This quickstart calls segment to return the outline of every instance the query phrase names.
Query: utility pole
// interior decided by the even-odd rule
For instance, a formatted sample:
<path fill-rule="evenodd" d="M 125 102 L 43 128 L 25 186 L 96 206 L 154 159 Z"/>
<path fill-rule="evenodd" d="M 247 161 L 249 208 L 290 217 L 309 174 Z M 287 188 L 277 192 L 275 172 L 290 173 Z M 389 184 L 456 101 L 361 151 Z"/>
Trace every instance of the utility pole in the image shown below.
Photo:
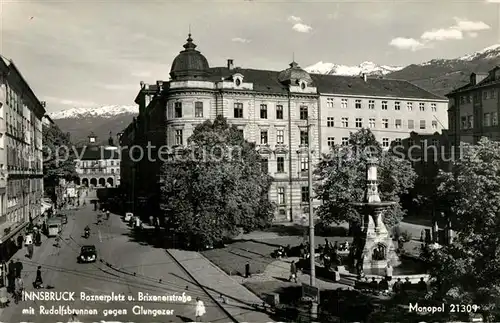
<path fill-rule="evenodd" d="M 312 125 L 309 122 L 309 117 L 307 120 L 307 132 L 308 138 L 307 138 L 308 168 L 308 184 L 309 206 L 309 232 L 310 254 L 310 285 L 316 291 L 315 284 L 316 277 L 315 268 L 315 241 L 314 237 L 315 233 L 314 228 L 314 220 L 313 197 L 313 187 L 312 164 L 312 146 L 311 144 L 312 140 L 311 129 Z M 310 311 L 311 315 L 311 321 L 315 322 L 314 321 L 317 317 L 317 299 L 312 302 Z M 319 291 L 317 296 L 319 298 Z"/>
<path fill-rule="evenodd" d="M 309 205 L 309 232 L 310 254 L 310 264 L 311 268 L 310 283 L 311 286 L 315 286 L 315 277 L 316 279 L 315 270 L 315 253 L 314 230 L 314 225 L 313 202 L 313 187 L 312 170 L 312 166 L 311 137 L 311 129 L 312 125 L 310 125 L 308 120 L 307 128 L 308 132 L 307 152 L 308 154 L 308 183 Z"/>

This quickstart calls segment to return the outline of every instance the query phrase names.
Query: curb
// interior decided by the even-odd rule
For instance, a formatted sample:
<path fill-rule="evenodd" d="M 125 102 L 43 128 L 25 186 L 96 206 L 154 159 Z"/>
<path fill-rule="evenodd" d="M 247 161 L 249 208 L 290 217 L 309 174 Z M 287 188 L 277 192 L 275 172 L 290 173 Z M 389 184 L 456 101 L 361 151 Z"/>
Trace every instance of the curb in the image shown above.
<path fill-rule="evenodd" d="M 221 310 L 235 323 L 239 323 L 239 322 L 229 311 L 225 309 L 217 299 L 211 295 L 211 294 L 204 286 L 200 284 L 190 272 L 182 265 L 180 261 L 179 261 L 172 255 L 168 249 L 165 249 L 166 252 L 179 266 L 206 294 L 211 298 L 214 303 L 218 305 Z"/>

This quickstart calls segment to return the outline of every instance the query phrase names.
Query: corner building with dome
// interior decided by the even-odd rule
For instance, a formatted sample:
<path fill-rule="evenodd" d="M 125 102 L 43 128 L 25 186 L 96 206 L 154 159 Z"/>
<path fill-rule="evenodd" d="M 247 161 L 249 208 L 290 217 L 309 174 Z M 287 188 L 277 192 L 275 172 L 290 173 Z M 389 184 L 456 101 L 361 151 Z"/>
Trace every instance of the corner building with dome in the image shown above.
<path fill-rule="evenodd" d="M 148 84 L 143 82 L 135 101 L 139 106 L 139 114 L 121 135 L 121 147 L 130 147 L 137 145 L 183 147 L 197 125 L 221 115 L 242 132 L 246 140 L 256 143 L 256 148 L 262 157 L 263 165 L 274 179 L 269 198 L 277 204 L 275 221 L 300 221 L 309 212 L 307 144 L 311 145 L 313 166 L 317 163 L 321 154 L 327 152 L 335 135 L 339 139 L 349 136 L 349 132 L 356 131 L 353 117 L 352 129 L 339 121 L 343 120 L 333 108 L 323 111 L 332 105 L 334 100 L 338 100 L 338 107 L 345 107 L 341 97 L 322 95 L 321 87 L 331 94 L 336 86 L 350 90 L 353 85 L 373 91 L 389 85 L 376 85 L 378 80 L 367 86 L 367 78 L 326 75 L 311 75 L 294 62 L 280 71 L 249 69 L 235 67 L 233 59 L 228 59 L 225 67 L 210 67 L 209 62 L 196 47 L 190 34 L 183 49 L 171 63 L 170 80 Z M 133 163 L 128 149 L 122 149 L 121 186 L 131 201 L 128 209 L 139 215 L 158 214 L 159 202 L 159 177 L 162 161 L 151 162 L 146 158 Z M 413 97 L 420 95 L 425 99 L 447 101 L 405 81 L 395 81 L 394 83 L 409 84 L 413 91 Z M 327 132 L 333 118 L 337 119 L 341 133 L 333 127 Z M 446 121 L 446 108 L 441 107 L 445 114 Z"/>

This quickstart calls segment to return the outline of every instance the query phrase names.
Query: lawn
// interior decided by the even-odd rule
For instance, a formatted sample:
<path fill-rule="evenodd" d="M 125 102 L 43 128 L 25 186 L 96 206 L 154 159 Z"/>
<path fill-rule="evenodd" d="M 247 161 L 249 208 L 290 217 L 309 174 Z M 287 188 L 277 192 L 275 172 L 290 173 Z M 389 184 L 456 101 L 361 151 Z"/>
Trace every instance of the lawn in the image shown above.
<path fill-rule="evenodd" d="M 238 275 L 243 276 L 245 272 L 245 265 L 250 263 L 250 270 L 251 274 L 258 274 L 264 272 L 267 266 L 275 260 L 270 255 L 280 245 L 284 246 L 289 245 L 293 247 L 299 245 L 303 240 L 303 236 L 288 236 L 270 239 L 260 240 L 244 240 L 235 242 L 228 245 L 224 248 L 209 250 L 202 252 L 203 255 L 229 275 Z M 330 242 L 338 241 L 340 243 L 344 241 L 352 241 L 351 237 L 338 237 L 334 238 L 328 237 Z M 316 237 L 316 245 L 320 244 L 324 244 L 325 237 Z"/>

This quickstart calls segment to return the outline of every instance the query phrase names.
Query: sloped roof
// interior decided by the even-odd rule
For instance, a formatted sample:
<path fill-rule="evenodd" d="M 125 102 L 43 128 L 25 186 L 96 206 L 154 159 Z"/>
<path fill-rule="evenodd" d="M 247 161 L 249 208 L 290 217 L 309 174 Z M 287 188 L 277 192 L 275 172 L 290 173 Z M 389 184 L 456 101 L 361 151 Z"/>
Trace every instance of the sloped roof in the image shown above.
<path fill-rule="evenodd" d="M 326 93 L 352 95 L 359 95 L 389 97 L 396 97 L 420 99 L 441 100 L 447 100 L 446 98 L 432 93 L 413 84 L 407 81 L 403 80 L 376 78 L 370 78 L 365 82 L 363 78 L 359 77 L 332 75 L 310 74 L 313 80 L 313 86 L 317 87 L 319 93 Z M 214 67 L 210 69 L 211 74 L 208 78 L 212 81 L 219 81 L 227 78 L 236 73 L 241 73 L 244 77 L 244 82 L 248 82 L 253 83 L 255 91 L 282 94 L 287 94 L 287 87 L 280 83 L 278 79 L 279 71 L 237 68 L 230 70 L 226 67 Z"/>
<path fill-rule="evenodd" d="M 81 160 L 103 160 L 120 159 L 120 153 L 119 149 L 111 150 L 105 149 L 105 146 L 85 146 L 83 147 L 79 147 L 75 149 L 77 153 L 77 157 L 75 158 L 81 157 L 80 161 Z"/>

